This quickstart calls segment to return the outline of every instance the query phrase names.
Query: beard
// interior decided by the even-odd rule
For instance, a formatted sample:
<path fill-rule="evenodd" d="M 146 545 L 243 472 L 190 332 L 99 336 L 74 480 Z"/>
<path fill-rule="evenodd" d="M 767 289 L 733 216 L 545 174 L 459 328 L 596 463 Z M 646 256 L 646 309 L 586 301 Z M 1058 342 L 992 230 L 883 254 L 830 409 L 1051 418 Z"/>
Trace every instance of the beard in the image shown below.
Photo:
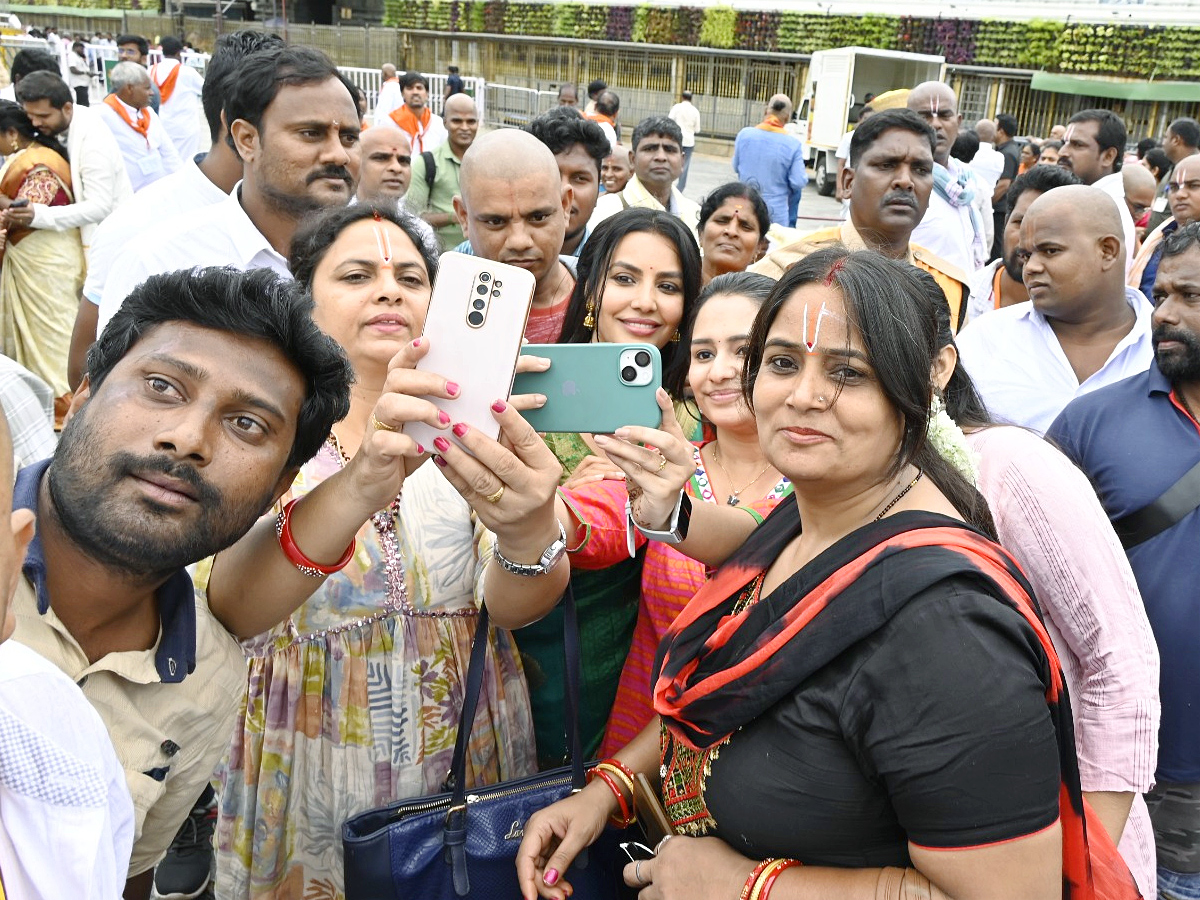
<path fill-rule="evenodd" d="M 1023 283 L 1023 266 L 1020 262 L 1015 252 L 1011 254 L 1004 254 L 1002 258 L 1002 264 L 1005 271 L 1009 278 L 1018 283 Z"/>
<path fill-rule="evenodd" d="M 1171 383 L 1200 381 L 1200 338 L 1188 331 L 1160 326 L 1153 329 L 1152 342 L 1155 353 L 1155 360 L 1161 372 Z M 1165 341 L 1179 342 L 1183 349 L 1164 353 L 1159 353 L 1159 344 Z"/>
<path fill-rule="evenodd" d="M 142 457 L 124 450 L 98 458 L 95 447 L 102 445 L 89 425 L 87 407 L 79 411 L 64 429 L 46 479 L 56 519 L 71 541 L 88 555 L 108 567 L 138 577 L 163 577 L 228 547 L 243 536 L 271 504 L 274 494 L 231 501 L 192 466 L 161 454 Z M 151 499 L 128 496 L 118 489 L 133 475 L 162 474 L 186 483 L 196 496 L 192 510 L 177 510 L 154 503 Z"/>

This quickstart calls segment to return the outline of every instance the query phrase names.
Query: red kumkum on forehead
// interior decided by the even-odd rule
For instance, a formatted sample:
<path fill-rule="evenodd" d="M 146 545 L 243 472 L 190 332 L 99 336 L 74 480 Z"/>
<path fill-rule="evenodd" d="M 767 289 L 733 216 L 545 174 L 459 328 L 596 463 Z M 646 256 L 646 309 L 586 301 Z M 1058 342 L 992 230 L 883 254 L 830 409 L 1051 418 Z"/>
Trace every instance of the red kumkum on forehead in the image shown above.
<path fill-rule="evenodd" d="M 390 242 L 390 237 L 384 227 L 380 224 L 376 224 L 374 227 L 377 245 L 382 263 L 389 264 L 392 256 L 392 250 Z"/>

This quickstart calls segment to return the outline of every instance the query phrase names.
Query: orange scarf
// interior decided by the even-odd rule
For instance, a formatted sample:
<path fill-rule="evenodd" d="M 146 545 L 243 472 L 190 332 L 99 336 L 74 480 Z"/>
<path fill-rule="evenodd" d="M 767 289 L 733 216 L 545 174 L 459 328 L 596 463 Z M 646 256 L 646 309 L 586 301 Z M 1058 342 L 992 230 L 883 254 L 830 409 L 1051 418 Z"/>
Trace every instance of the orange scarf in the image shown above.
<path fill-rule="evenodd" d="M 777 117 L 772 114 L 768 114 L 762 123 L 756 126 L 759 129 L 779 133 L 786 133 L 783 122 Z"/>
<path fill-rule="evenodd" d="M 182 63 L 178 63 L 164 81 L 159 82 L 157 75 L 158 69 L 161 64 L 157 64 L 151 68 L 150 73 L 152 78 L 159 89 L 162 104 L 166 104 L 170 99 L 176 86 L 177 80 Z"/>
<path fill-rule="evenodd" d="M 420 154 L 423 150 L 423 136 L 431 120 L 432 114 L 428 107 L 423 110 L 420 118 L 413 114 L 408 105 L 405 104 L 388 114 L 399 128 L 409 134 L 412 141 L 412 147 L 414 154 Z"/>
<path fill-rule="evenodd" d="M 615 118 L 594 111 L 591 115 L 585 115 L 586 119 L 599 123 L 603 123 L 615 126 Z"/>
<path fill-rule="evenodd" d="M 151 121 L 148 108 L 144 108 L 138 111 L 138 119 L 136 123 L 131 119 L 123 104 L 115 94 L 108 94 L 103 101 L 111 108 L 134 130 L 143 136 L 149 147 L 148 133 Z"/>

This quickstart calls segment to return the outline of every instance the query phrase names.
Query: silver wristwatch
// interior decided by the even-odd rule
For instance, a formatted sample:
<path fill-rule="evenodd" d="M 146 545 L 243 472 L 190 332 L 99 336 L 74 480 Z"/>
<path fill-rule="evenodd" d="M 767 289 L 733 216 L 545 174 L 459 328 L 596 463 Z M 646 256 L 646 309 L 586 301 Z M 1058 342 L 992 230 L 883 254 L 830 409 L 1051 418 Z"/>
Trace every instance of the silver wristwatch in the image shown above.
<path fill-rule="evenodd" d="M 566 535 L 563 525 L 558 522 L 559 537 L 548 546 L 541 556 L 537 563 L 531 564 L 518 563 L 510 560 L 503 555 L 496 544 L 493 549 L 493 554 L 496 562 L 506 571 L 517 576 L 534 577 L 548 574 L 560 561 L 566 553 Z"/>

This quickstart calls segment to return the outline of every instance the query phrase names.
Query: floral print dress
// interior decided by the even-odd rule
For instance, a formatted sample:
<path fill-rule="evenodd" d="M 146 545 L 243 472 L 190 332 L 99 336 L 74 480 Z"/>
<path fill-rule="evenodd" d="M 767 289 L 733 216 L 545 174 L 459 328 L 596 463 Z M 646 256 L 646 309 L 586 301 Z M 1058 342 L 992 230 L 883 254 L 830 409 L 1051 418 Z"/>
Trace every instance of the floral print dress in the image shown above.
<path fill-rule="evenodd" d="M 338 900 L 344 896 L 341 826 L 349 816 L 392 801 L 439 792 L 450 766 L 486 565 L 494 540 L 434 465 L 427 463 L 406 480 L 400 500 L 362 527 L 353 559 L 280 626 L 244 644 L 249 658 L 245 699 L 220 778 L 216 897 L 291 900 Z M 530 703 L 519 659 L 509 632 L 493 629 L 484 687 L 472 735 L 467 769 L 472 786 L 527 775 L 535 770 Z M 299 497 L 341 469 L 341 451 L 329 442 L 299 473 L 289 497 Z"/>

